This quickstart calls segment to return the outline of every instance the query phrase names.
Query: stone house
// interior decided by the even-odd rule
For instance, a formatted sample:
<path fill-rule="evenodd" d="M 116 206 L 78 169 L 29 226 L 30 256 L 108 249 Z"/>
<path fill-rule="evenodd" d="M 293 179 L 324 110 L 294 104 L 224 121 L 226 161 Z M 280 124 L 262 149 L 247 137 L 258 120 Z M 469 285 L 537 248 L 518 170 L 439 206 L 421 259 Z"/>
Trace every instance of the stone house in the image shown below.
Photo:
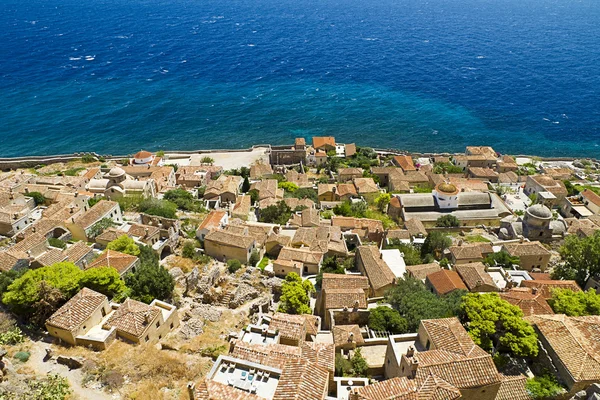
<path fill-rule="evenodd" d="M 542 294 L 535 289 L 527 288 L 513 288 L 507 291 L 499 293 L 500 297 L 504 300 L 518 307 L 522 310 L 525 317 L 540 315 L 547 315 L 554 314 L 554 312 Z"/>
<path fill-rule="evenodd" d="M 476 263 L 464 264 L 459 264 L 455 266 L 455 268 L 470 292 L 497 292 L 500 290 L 496 285 L 490 274 L 486 270 L 486 266 L 480 262 L 474 262 Z"/>
<path fill-rule="evenodd" d="M 362 178 L 363 176 L 363 169 L 359 168 L 339 168 L 338 171 L 338 182 L 343 183 L 350 181 L 356 178 Z"/>
<path fill-rule="evenodd" d="M 308 275 L 313 275 L 318 274 L 323 258 L 323 252 L 319 251 L 313 251 L 306 247 L 297 248 L 289 247 L 284 247 L 281 250 L 277 259 L 274 263 L 274 273 L 279 276 L 285 276 L 291 272 L 296 272 L 299 276 Z"/>
<path fill-rule="evenodd" d="M 235 203 L 241 186 L 243 181 L 243 178 L 239 176 L 221 175 L 218 179 L 209 181 L 206 186 L 204 197 L 205 200 L 218 200 L 222 203 L 228 203 L 232 204 Z"/>
<path fill-rule="evenodd" d="M 395 285 L 396 277 L 393 272 L 383 259 L 383 257 L 379 250 L 376 246 L 359 246 L 356 252 L 356 263 L 359 270 L 368 278 L 370 287 L 370 297 L 380 297 L 384 295 L 386 291 Z"/>
<path fill-rule="evenodd" d="M 216 230 L 207 234 L 204 238 L 204 244 L 205 254 L 222 261 L 226 261 L 232 259 L 238 259 L 242 264 L 247 264 L 252 253 L 256 246 L 256 240 L 247 234 L 243 234 L 235 233 L 223 230 Z"/>
<path fill-rule="evenodd" d="M 203 241 L 206 235 L 211 232 L 215 230 L 223 229 L 228 225 L 229 217 L 226 211 L 216 210 L 212 210 L 204 219 L 198 227 L 196 232 L 196 236 L 199 240 Z"/>
<path fill-rule="evenodd" d="M 461 242 L 456 246 L 452 246 L 448 249 L 450 256 L 450 260 L 454 265 L 461 264 L 465 264 L 483 261 L 486 257 L 494 252 L 490 243 L 476 243 L 466 244 Z"/>
<path fill-rule="evenodd" d="M 123 220 L 119 204 L 116 202 L 104 200 L 101 200 L 86 211 L 83 211 L 76 215 L 66 220 L 65 224 L 67 228 L 71 232 L 73 239 L 86 241 L 90 241 L 90 231 L 95 224 L 103 219 L 110 219 L 117 224 L 121 224 Z"/>
<path fill-rule="evenodd" d="M 467 290 L 466 286 L 456 271 L 450 270 L 442 269 L 438 271 L 430 274 L 426 276 L 425 285 L 431 292 L 439 296 L 445 295 L 455 290 Z"/>
<path fill-rule="evenodd" d="M 139 261 L 138 257 L 113 250 L 106 250 L 97 258 L 84 269 L 103 267 L 110 267 L 115 269 L 119 274 L 122 277 L 131 272 L 133 273 L 139 265 Z"/>
<path fill-rule="evenodd" d="M 552 298 L 552 292 L 556 289 L 568 289 L 578 293 L 581 289 L 577 283 L 573 280 L 545 280 L 535 279 L 533 280 L 525 280 L 521 282 L 521 286 L 524 287 L 530 288 L 538 291 L 535 293 L 540 293 L 544 299 L 548 300 L 548 299 Z"/>
<path fill-rule="evenodd" d="M 334 137 L 313 137 L 312 140 L 313 144 L 313 148 L 316 150 L 322 150 L 325 152 L 336 150 L 335 139 Z"/>
<path fill-rule="evenodd" d="M 416 171 L 416 167 L 415 167 L 411 156 L 407 155 L 396 155 L 398 156 L 394 156 L 392 160 L 393 164 L 401 168 L 404 172 L 411 171 Z"/>
<path fill-rule="evenodd" d="M 543 272 L 547 269 L 551 256 L 551 252 L 546 249 L 538 240 L 533 242 L 509 243 L 503 244 L 503 250 L 513 257 L 519 257 L 520 263 L 519 261 L 520 268 L 531 272 L 534 268 L 539 269 Z"/>

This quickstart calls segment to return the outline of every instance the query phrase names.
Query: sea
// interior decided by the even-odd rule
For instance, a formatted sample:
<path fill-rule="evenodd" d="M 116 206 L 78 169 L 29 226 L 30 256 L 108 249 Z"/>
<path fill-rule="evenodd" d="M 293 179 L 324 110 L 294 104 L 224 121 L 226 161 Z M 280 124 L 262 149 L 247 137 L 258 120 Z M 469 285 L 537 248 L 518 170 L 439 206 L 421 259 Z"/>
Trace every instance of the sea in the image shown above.
<path fill-rule="evenodd" d="M 598 157 L 600 153 L 600 0 L 19 0 L 0 0 L 0 157 L 54 154 L 88 151 L 120 156 L 140 151 L 243 148 L 256 144 L 288 144 L 297 137 L 334 136 L 338 142 L 422 152 L 462 152 L 466 145 L 491 145 L 500 153 L 552 156 Z"/>

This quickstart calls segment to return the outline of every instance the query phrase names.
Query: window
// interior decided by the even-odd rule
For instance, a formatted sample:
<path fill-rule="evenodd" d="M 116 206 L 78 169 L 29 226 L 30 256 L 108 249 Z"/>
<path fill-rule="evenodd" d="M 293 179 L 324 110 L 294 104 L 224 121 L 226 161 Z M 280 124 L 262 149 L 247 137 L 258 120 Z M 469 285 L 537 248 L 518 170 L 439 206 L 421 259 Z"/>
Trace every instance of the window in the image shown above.
<path fill-rule="evenodd" d="M 160 325 L 160 321 L 157 321 L 156 326 L 158 329 Z"/>
<path fill-rule="evenodd" d="M 543 236 L 543 232 L 544 231 L 540 232 L 539 236 Z"/>
<path fill-rule="evenodd" d="M 102 308 L 101 311 L 102 317 L 105 317 L 106 316 L 106 312 L 104 308 Z"/>
<path fill-rule="evenodd" d="M 173 329 L 174 325 L 172 322 L 170 325 L 170 329 Z"/>
<path fill-rule="evenodd" d="M 430 348 L 430 343 L 429 338 L 426 343 L 426 349 L 429 350 Z"/>
<path fill-rule="evenodd" d="M 84 331 L 86 328 L 85 324 L 83 327 Z"/>
<path fill-rule="evenodd" d="M 149 336 L 146 336 L 145 339 L 146 342 L 150 341 L 149 340 Z"/>

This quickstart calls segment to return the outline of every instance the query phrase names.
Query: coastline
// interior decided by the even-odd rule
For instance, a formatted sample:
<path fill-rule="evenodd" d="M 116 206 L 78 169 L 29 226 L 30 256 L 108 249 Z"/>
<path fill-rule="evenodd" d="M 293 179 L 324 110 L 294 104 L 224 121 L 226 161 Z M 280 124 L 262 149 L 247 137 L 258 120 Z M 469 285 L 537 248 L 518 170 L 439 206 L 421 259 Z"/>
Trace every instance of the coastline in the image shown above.
<path fill-rule="evenodd" d="M 11 157 L 0 157 L 0 170 L 7 170 L 19 168 L 29 168 L 42 164 L 46 165 L 77 160 L 85 155 L 90 155 L 102 160 L 118 160 L 132 157 L 132 154 L 113 155 L 111 154 L 100 154 L 96 152 L 77 152 L 72 154 L 39 155 Z M 251 152 L 256 149 L 266 148 L 268 153 L 273 148 L 282 148 L 291 147 L 293 144 L 283 145 L 257 144 L 248 148 L 236 149 L 232 148 L 216 149 L 176 150 L 171 151 L 162 149 L 158 150 L 165 152 L 165 159 L 179 159 L 192 155 L 218 153 L 232 153 Z M 459 152 L 413 152 L 401 149 L 372 147 L 377 153 L 386 154 L 409 154 L 415 157 L 452 156 L 464 154 Z M 571 161 L 582 158 L 589 159 L 597 163 L 598 159 L 591 157 L 557 156 L 540 156 L 532 154 L 509 154 L 512 156 L 523 158 L 536 158 L 542 161 Z"/>

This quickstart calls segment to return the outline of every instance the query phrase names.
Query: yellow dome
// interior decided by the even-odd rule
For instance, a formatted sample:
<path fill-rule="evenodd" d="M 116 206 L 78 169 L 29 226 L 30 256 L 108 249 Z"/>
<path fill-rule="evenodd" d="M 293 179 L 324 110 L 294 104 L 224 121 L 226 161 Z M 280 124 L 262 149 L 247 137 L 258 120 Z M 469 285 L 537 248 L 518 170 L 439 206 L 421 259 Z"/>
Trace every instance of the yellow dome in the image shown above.
<path fill-rule="evenodd" d="M 457 187 L 454 185 L 447 183 L 443 183 L 439 185 L 438 184 L 437 191 L 444 193 L 451 194 L 457 193 L 458 191 Z"/>

